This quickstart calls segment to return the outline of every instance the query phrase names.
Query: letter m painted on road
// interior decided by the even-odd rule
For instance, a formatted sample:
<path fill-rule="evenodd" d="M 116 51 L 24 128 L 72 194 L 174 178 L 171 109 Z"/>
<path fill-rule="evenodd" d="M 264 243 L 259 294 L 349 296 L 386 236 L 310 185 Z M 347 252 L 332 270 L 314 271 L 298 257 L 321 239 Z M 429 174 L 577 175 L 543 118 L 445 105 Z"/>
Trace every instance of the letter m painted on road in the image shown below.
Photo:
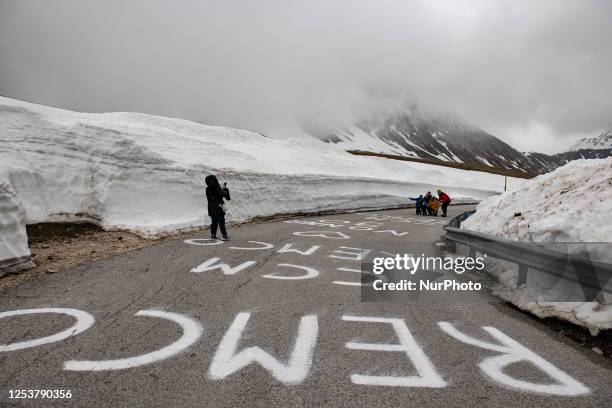
<path fill-rule="evenodd" d="M 214 257 L 204 262 L 195 268 L 191 269 L 191 272 L 200 273 L 220 269 L 224 275 L 232 275 L 237 273 L 257 263 L 254 261 L 247 261 L 243 263 L 233 267 L 227 264 L 221 262 L 221 259 Z"/>
<path fill-rule="evenodd" d="M 209 368 L 209 378 L 216 380 L 223 379 L 253 363 L 257 363 L 265 369 L 276 379 L 285 384 L 300 384 L 308 375 L 312 362 L 313 353 L 318 334 L 318 322 L 316 314 L 302 317 L 299 326 L 293 349 L 289 357 L 288 362 L 284 363 L 278 360 L 259 347 L 255 346 L 238 351 L 239 344 L 247 323 L 252 313 L 238 313 L 233 323 L 221 342 Z"/>

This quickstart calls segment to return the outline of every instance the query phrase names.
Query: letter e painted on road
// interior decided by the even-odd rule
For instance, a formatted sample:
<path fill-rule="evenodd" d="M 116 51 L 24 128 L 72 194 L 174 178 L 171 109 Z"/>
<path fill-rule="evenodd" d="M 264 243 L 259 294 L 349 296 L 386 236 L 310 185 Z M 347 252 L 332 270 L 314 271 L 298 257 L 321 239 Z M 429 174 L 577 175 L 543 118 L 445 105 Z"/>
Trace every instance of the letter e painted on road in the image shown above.
<path fill-rule="evenodd" d="M 399 340 L 399 344 L 366 343 L 346 342 L 346 348 L 354 350 L 381 351 L 386 351 L 403 352 L 412 362 L 418 374 L 413 376 L 378 376 L 358 374 L 352 374 L 350 378 L 353 383 L 361 385 L 395 386 L 410 387 L 418 387 L 441 388 L 446 386 L 446 382 L 442 378 L 437 372 L 435 368 L 411 334 L 403 319 L 393 318 L 373 317 L 351 316 L 343 315 L 342 320 L 346 321 L 390 324 L 396 332 Z"/>

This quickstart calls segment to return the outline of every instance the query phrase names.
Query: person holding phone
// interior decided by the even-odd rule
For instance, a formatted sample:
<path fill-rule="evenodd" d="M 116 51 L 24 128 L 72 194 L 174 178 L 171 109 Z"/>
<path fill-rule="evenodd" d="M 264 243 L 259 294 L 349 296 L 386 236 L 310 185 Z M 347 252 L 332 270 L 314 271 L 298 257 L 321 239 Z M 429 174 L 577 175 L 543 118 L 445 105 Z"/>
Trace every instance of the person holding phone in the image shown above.
<path fill-rule="evenodd" d="M 216 176 L 212 175 L 208 175 L 205 179 L 206 186 L 206 196 L 208 204 L 208 213 L 211 218 L 211 239 L 217 240 L 217 229 L 220 229 L 222 237 L 221 240 L 225 241 L 229 240 L 226 229 L 225 222 L 225 203 L 224 199 L 230 200 L 229 190 L 226 183 L 221 187 Z"/>

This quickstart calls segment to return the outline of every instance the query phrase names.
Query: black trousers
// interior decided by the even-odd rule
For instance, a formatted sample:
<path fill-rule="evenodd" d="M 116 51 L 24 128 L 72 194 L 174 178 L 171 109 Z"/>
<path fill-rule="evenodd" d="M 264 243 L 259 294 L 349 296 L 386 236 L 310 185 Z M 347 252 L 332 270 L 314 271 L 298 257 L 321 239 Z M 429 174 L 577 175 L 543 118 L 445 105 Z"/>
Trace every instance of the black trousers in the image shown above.
<path fill-rule="evenodd" d="M 224 214 L 219 214 L 217 215 L 211 215 L 211 221 L 212 219 L 211 228 L 211 236 L 216 236 L 217 230 L 219 228 L 223 237 L 227 237 L 227 233 L 225 225 L 225 221 Z"/>
<path fill-rule="evenodd" d="M 450 203 L 446 202 L 441 204 L 443 205 L 441 206 L 443 213 L 443 214 L 445 217 L 447 213 L 447 209 L 449 205 L 449 204 Z"/>

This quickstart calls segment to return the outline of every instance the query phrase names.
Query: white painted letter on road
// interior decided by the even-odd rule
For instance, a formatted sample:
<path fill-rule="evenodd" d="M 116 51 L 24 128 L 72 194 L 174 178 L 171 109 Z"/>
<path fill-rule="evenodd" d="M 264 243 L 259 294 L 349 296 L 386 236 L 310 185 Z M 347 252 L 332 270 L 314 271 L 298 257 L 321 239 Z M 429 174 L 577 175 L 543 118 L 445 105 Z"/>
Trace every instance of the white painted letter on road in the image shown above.
<path fill-rule="evenodd" d="M 408 232 L 398 232 L 394 230 L 380 230 L 378 231 L 374 231 L 374 233 L 381 233 L 388 232 L 395 236 L 403 236 L 408 234 Z"/>
<path fill-rule="evenodd" d="M 485 349 L 501 353 L 500 355 L 485 358 L 479 365 L 482 370 L 495 381 L 510 387 L 521 390 L 554 395 L 573 396 L 589 393 L 589 389 L 538 355 L 506 335 L 494 327 L 482 327 L 487 332 L 502 344 L 494 344 L 470 337 L 459 331 L 450 322 L 438 322 L 439 327 L 450 336 L 464 343 Z M 544 384 L 531 382 L 514 378 L 503 372 L 504 368 L 521 361 L 530 362 L 559 383 L 557 384 Z"/>
<path fill-rule="evenodd" d="M 156 351 L 138 356 L 113 360 L 85 361 L 72 360 L 64 362 L 64 370 L 73 371 L 93 371 L 116 370 L 138 367 L 167 359 L 177 354 L 186 349 L 197 341 L 201 337 L 203 329 L 200 323 L 189 317 L 180 314 L 155 310 L 141 310 L 134 315 L 137 316 L 146 316 L 159 318 L 169 320 L 176 323 L 181 326 L 183 333 L 181 337 L 175 342 Z"/>
<path fill-rule="evenodd" d="M 318 321 L 316 315 L 309 315 L 301 318 L 295 343 L 287 364 L 282 363 L 258 347 L 249 347 L 237 353 L 238 346 L 243 332 L 251 314 L 247 313 L 239 313 L 221 342 L 209 368 L 209 377 L 216 380 L 222 379 L 238 371 L 252 363 L 256 362 L 269 371 L 274 378 L 285 384 L 299 384 L 307 377 L 312 363 L 312 357 L 318 334 Z"/>
<path fill-rule="evenodd" d="M 371 250 L 369 249 L 346 247 L 341 246 L 337 250 L 333 250 L 334 254 L 343 254 L 341 255 L 330 255 L 331 258 L 335 258 L 351 260 L 360 261 L 364 259 Z"/>
<path fill-rule="evenodd" d="M 234 267 L 231 267 L 227 264 L 221 262 L 220 258 L 215 257 L 208 260 L 204 262 L 195 268 L 192 269 L 191 272 L 198 273 L 206 272 L 211 270 L 220 269 L 224 275 L 233 275 L 240 271 L 249 267 L 257 263 L 254 261 L 247 261 L 241 264 Z"/>
<path fill-rule="evenodd" d="M 438 388 L 445 387 L 446 383 L 438 373 L 433 365 L 413 337 L 410 332 L 403 319 L 393 318 L 373 317 L 351 316 L 343 315 L 342 320 L 346 321 L 380 323 L 390 324 L 394 329 L 399 339 L 399 344 L 364 343 L 346 342 L 347 349 L 374 351 L 392 351 L 405 353 L 412 362 L 418 374 L 414 376 L 379 376 L 356 374 L 351 374 L 351 381 L 356 384 L 363 385 L 393 386 L 412 387 L 421 387 Z"/>
<path fill-rule="evenodd" d="M 359 269 L 342 267 L 336 269 L 339 271 L 346 272 L 350 272 L 362 274 L 371 275 L 377 279 L 383 281 L 387 281 L 386 276 L 380 274 L 380 276 L 368 271 L 363 271 Z M 349 286 L 360 286 L 369 287 L 373 286 L 373 283 L 352 282 L 346 281 L 339 281 L 338 280 L 331 282 L 334 284 Z"/>
<path fill-rule="evenodd" d="M 308 249 L 304 251 L 292 248 L 294 244 L 286 244 L 276 252 L 281 253 L 287 253 L 292 252 L 297 253 L 301 255 L 307 256 L 311 255 L 315 252 L 321 247 L 317 245 L 311 247 Z"/>
<path fill-rule="evenodd" d="M 277 265 L 292 268 L 300 269 L 306 271 L 306 274 L 302 275 L 294 276 L 279 275 L 278 273 L 266 274 L 261 277 L 272 279 L 287 280 L 298 280 L 311 279 L 317 277 L 320 273 L 315 269 L 310 267 L 287 264 L 282 263 Z"/>
<path fill-rule="evenodd" d="M 0 318 L 36 314 L 45 314 L 49 313 L 69 315 L 77 319 L 77 322 L 71 327 L 59 333 L 37 339 L 2 345 L 0 345 L 0 352 L 13 351 L 29 348 L 60 341 L 83 332 L 93 325 L 95 320 L 91 314 L 77 309 L 61 308 L 41 308 L 37 309 L 27 309 L 4 312 L 0 313 Z"/>
<path fill-rule="evenodd" d="M 328 239 L 350 239 L 350 237 L 343 233 L 338 231 L 305 231 L 303 232 L 294 232 L 293 234 L 298 236 L 309 237 L 320 237 Z"/>
<path fill-rule="evenodd" d="M 269 243 L 254 241 L 247 241 L 247 242 L 260 245 L 261 246 L 251 247 L 230 247 L 230 249 L 243 250 L 261 250 L 270 249 L 274 247 L 274 245 Z"/>

